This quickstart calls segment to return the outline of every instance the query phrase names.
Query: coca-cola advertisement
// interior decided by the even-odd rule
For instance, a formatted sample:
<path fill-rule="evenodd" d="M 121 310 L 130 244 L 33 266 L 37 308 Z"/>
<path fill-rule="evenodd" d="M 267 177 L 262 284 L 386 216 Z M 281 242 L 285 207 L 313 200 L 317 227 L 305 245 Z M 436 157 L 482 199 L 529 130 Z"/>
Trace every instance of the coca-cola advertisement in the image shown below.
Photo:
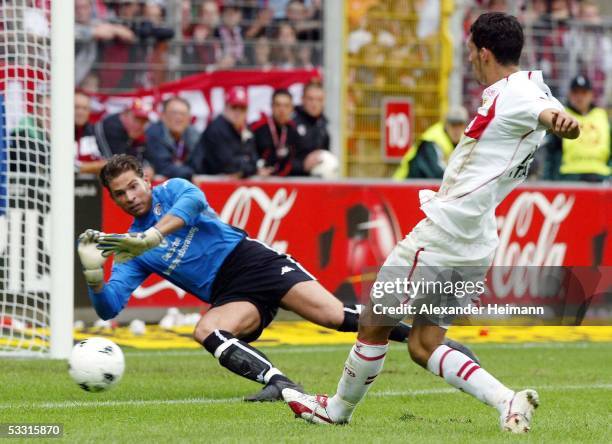
<path fill-rule="evenodd" d="M 249 234 L 282 252 L 287 252 L 297 259 L 331 291 L 347 302 L 362 302 L 380 267 L 391 250 L 424 216 L 419 207 L 418 190 L 436 187 L 430 183 L 407 183 L 343 181 L 334 182 L 275 180 L 257 181 L 205 181 L 198 183 L 211 205 L 224 221 L 246 230 Z M 508 196 L 496 211 L 500 241 L 493 264 L 495 268 L 546 267 L 570 266 L 599 267 L 612 265 L 612 251 L 606 237 L 611 225 L 608 209 L 612 201 L 612 192 L 605 188 L 534 186 L 521 187 Z M 202 302 L 156 276 L 151 276 L 134 294 L 129 303 L 131 307 L 199 306 Z M 130 218 L 119 210 L 105 192 L 102 229 L 106 232 L 124 232 L 130 224 Z M 500 296 L 513 290 L 523 279 L 518 270 L 514 277 L 506 271 L 490 284 Z"/>

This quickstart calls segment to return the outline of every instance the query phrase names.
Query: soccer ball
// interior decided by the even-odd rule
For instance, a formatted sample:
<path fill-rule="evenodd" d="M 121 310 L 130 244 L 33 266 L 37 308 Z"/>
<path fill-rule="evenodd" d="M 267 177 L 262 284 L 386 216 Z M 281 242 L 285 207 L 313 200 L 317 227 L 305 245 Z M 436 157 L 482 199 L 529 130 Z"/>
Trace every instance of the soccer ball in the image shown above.
<path fill-rule="evenodd" d="M 107 339 L 99 337 L 92 337 L 79 342 L 73 348 L 69 361 L 69 373 L 73 380 L 84 390 L 91 392 L 98 392 L 108 390 L 119 382 L 123 374 L 125 365 L 124 360 L 124 356 L 120 348 L 113 342 Z"/>
<path fill-rule="evenodd" d="M 325 179 L 337 179 L 339 175 L 339 163 L 337 157 L 328 151 L 324 150 L 321 150 L 320 155 L 320 162 L 312 168 L 311 172 L 311 176 L 318 177 Z"/>

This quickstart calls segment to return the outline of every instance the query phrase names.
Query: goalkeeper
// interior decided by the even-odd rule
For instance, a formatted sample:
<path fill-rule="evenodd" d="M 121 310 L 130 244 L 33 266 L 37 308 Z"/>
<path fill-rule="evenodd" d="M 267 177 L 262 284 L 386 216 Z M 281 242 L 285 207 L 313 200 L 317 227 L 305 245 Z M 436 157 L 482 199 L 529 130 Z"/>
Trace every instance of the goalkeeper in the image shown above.
<path fill-rule="evenodd" d="M 245 232 L 221 221 L 210 206 L 201 190 L 186 180 L 173 178 L 154 188 L 143 176 L 142 166 L 134 157 L 127 155 L 114 155 L 100 172 L 100 179 L 117 205 L 135 219 L 127 234 L 109 234 L 88 230 L 79 237 L 78 251 L 89 288 L 89 296 L 98 315 L 104 319 L 113 318 L 125 307 L 132 293 L 151 273 L 155 273 L 212 306 L 201 319 L 193 332 L 194 339 L 201 344 L 226 368 L 239 375 L 265 385 L 261 391 L 244 399 L 248 401 L 273 401 L 282 399 L 281 392 L 284 388 L 301 389 L 272 364 L 264 354 L 248 343 L 257 339 L 274 318 L 280 306 L 317 324 L 340 331 L 358 331 L 358 312 L 356 306 L 346 307 L 325 289 L 296 261 L 247 236 Z M 410 328 L 402 324 L 392 332 L 392 340 L 405 341 Z M 112 255 L 114 260 L 110 281 L 104 282 L 103 266 L 107 258 Z M 463 345 L 452 343 L 453 347 L 472 355 Z"/>

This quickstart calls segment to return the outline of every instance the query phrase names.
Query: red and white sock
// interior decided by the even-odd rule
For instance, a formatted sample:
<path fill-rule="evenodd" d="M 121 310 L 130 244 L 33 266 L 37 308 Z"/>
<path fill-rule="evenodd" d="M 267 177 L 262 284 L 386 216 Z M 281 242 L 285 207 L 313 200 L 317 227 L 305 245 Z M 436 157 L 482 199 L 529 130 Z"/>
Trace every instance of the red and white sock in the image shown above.
<path fill-rule="evenodd" d="M 428 360 L 427 367 L 429 371 L 443 378 L 451 385 L 475 397 L 485 403 L 497 409 L 501 413 L 505 405 L 513 396 L 514 392 L 505 386 L 489 373 L 464 354 L 445 345 L 440 345 L 432 354 Z"/>
<path fill-rule="evenodd" d="M 349 419 L 358 402 L 364 397 L 371 385 L 382 369 L 388 348 L 388 344 L 369 344 L 358 340 L 351 350 L 345 364 L 342 376 L 339 382 L 336 394 L 328 400 L 327 411 L 331 418 L 335 421 L 344 421 Z"/>

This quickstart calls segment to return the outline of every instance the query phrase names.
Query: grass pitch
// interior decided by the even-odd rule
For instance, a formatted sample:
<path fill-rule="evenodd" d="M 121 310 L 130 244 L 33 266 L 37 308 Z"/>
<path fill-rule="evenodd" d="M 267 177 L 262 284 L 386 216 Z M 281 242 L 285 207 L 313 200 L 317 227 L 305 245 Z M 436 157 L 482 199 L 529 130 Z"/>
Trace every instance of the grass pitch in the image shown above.
<path fill-rule="evenodd" d="M 123 380 L 111 391 L 97 394 L 84 392 L 70 380 L 64 361 L 0 359 L 0 423 L 63 423 L 65 441 L 76 442 L 348 442 L 465 442 L 609 442 L 612 435 L 612 343 L 479 344 L 472 346 L 487 369 L 513 389 L 534 388 L 540 392 L 541 405 L 536 414 L 531 433 L 525 436 L 512 436 L 499 432 L 497 412 L 466 395 L 452 389 L 443 381 L 410 362 L 403 345 L 392 345 L 383 373 L 373 385 L 365 401 L 357 410 L 350 425 L 329 427 L 312 425 L 296 420 L 284 403 L 252 404 L 240 401 L 241 397 L 258 390 L 260 386 L 236 376 L 224 369 L 203 350 L 141 351 L 125 348 L 126 370 Z M 350 345 L 329 345 L 325 346 L 282 346 L 263 349 L 276 365 L 311 391 L 333 393 Z"/>

